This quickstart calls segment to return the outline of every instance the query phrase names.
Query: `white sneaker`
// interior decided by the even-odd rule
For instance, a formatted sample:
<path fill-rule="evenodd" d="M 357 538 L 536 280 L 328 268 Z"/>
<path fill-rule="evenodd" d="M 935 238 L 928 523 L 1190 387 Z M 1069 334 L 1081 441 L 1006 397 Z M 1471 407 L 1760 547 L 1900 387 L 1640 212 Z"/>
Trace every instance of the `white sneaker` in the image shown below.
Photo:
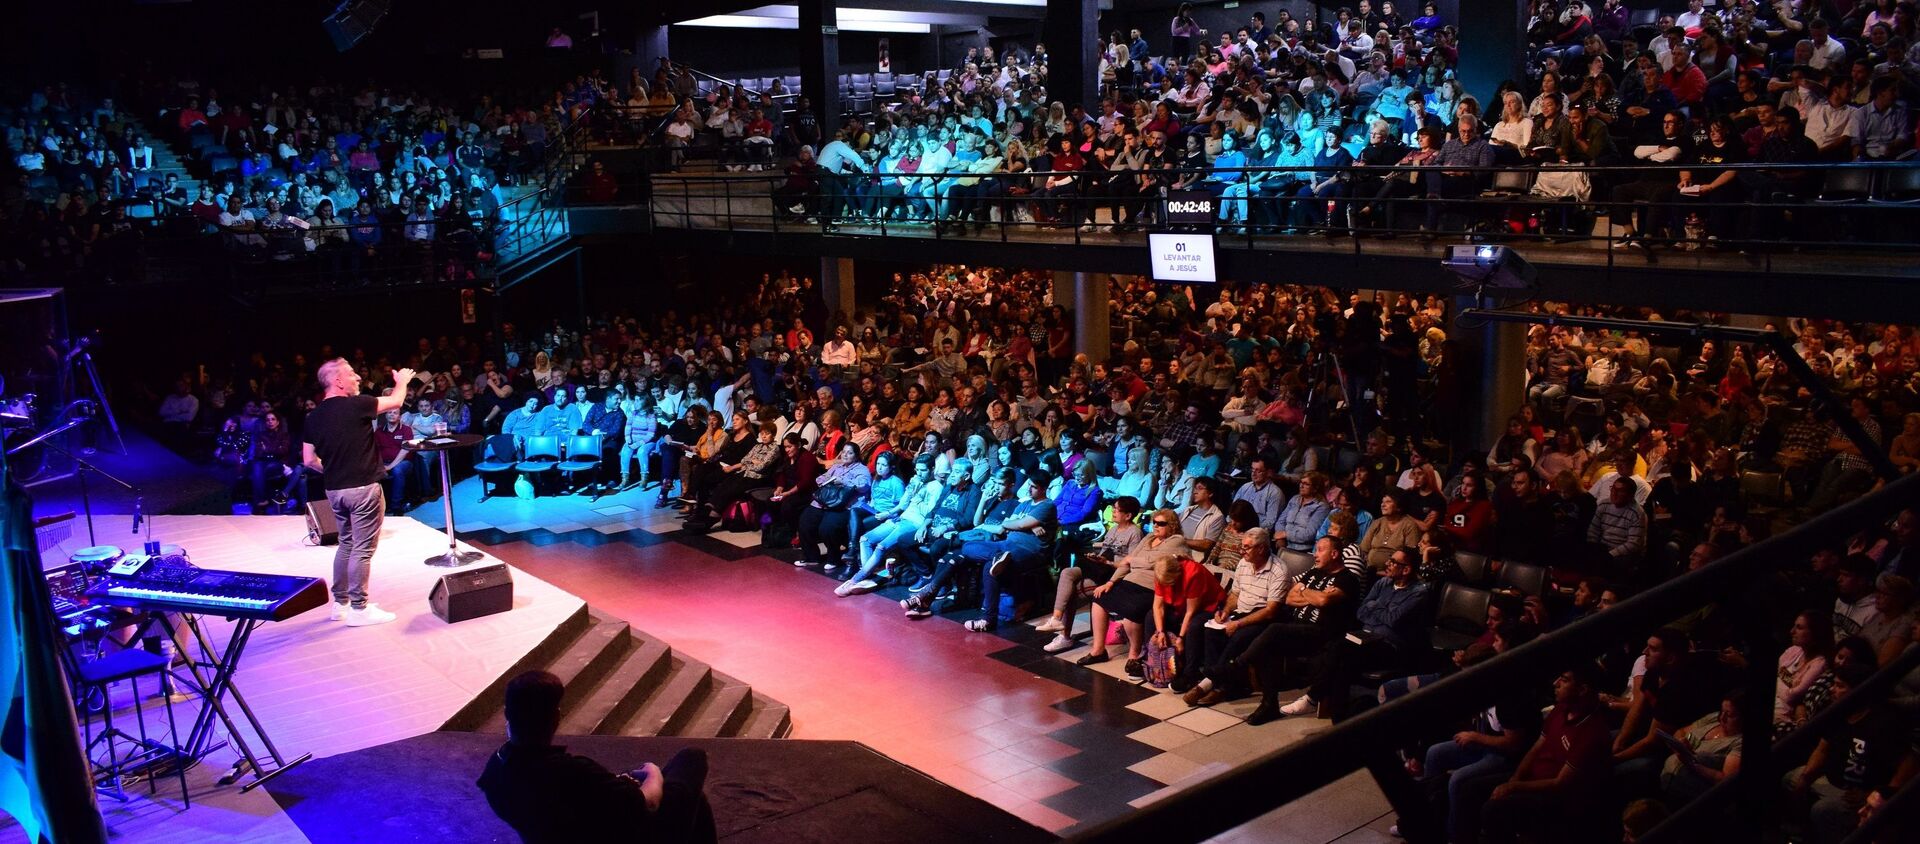
<path fill-rule="evenodd" d="M 1079 645 L 1078 641 L 1068 636 L 1064 633 L 1059 633 L 1042 648 L 1046 653 L 1059 653 L 1073 648 Z"/>
<path fill-rule="evenodd" d="M 990 563 L 988 567 L 989 574 L 996 578 L 1001 578 L 1005 577 L 1007 569 L 1007 564 L 1010 559 L 1010 552 L 1003 551 L 996 555 Z"/>
<path fill-rule="evenodd" d="M 392 622 L 398 618 L 395 614 L 381 609 L 376 604 L 370 603 L 360 609 L 349 609 L 344 618 L 346 625 L 350 627 L 360 627 L 377 625 Z"/>
<path fill-rule="evenodd" d="M 1058 633 L 1064 631 L 1065 627 L 1064 623 L 1061 619 L 1050 616 L 1048 618 L 1034 627 L 1037 632 L 1053 632 Z"/>
<path fill-rule="evenodd" d="M 863 594 L 879 588 L 878 582 L 871 579 L 861 579 L 850 584 L 852 594 Z"/>
<path fill-rule="evenodd" d="M 1291 702 L 1280 707 L 1280 713 L 1289 716 L 1298 716 L 1315 713 L 1318 705 L 1310 695 L 1303 695 Z"/>
<path fill-rule="evenodd" d="M 349 604 L 336 602 L 331 604 L 330 621 L 339 621 L 345 618 L 349 611 Z"/>
<path fill-rule="evenodd" d="M 850 582 L 838 584 L 834 590 L 834 594 L 839 597 L 847 597 L 854 594 L 853 588 L 854 584 Z"/>

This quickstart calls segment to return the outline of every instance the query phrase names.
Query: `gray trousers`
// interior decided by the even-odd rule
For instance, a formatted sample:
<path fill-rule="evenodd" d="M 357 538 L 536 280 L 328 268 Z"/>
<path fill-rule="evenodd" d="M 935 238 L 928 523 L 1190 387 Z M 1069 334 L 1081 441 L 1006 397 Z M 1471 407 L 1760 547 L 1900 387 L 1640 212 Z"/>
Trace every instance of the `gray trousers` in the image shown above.
<path fill-rule="evenodd" d="M 348 603 L 357 610 L 367 605 L 367 586 L 372 558 L 377 546 L 386 508 L 384 490 L 379 482 L 358 487 L 327 491 L 326 496 L 337 521 L 340 541 L 335 554 L 332 588 L 335 603 Z"/>

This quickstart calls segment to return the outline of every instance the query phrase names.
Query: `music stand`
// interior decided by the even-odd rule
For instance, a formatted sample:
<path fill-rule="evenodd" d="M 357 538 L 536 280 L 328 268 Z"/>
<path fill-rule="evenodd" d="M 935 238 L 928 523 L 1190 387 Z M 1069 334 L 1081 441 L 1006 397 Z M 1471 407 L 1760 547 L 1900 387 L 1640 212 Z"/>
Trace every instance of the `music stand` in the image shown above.
<path fill-rule="evenodd" d="M 402 443 L 402 447 L 414 452 L 439 454 L 438 460 L 442 477 L 442 496 L 448 548 L 446 552 L 426 558 L 423 562 L 427 565 L 441 567 L 457 567 L 477 562 L 483 555 L 477 551 L 463 551 L 458 548 L 456 539 L 450 463 L 445 452 L 477 446 L 486 439 L 481 435 L 449 433 L 421 437 L 416 440 Z"/>

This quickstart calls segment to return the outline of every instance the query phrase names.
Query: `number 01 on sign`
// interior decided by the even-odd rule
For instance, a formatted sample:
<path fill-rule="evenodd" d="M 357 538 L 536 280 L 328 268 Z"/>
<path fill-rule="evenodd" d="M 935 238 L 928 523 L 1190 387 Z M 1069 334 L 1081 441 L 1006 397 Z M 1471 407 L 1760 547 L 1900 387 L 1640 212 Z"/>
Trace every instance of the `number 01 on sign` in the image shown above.
<path fill-rule="evenodd" d="M 1214 283 L 1218 281 L 1214 237 L 1206 233 L 1151 233 L 1147 236 L 1152 278 L 1156 281 L 1172 283 Z"/>

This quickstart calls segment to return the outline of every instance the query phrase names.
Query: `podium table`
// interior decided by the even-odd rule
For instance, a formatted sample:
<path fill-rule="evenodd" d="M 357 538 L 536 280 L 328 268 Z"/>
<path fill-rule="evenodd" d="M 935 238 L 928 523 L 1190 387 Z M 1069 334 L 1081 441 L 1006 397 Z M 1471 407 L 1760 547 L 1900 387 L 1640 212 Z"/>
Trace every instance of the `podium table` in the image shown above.
<path fill-rule="evenodd" d="M 457 548 L 450 462 L 445 454 L 440 454 L 438 461 L 442 478 L 442 497 L 448 548 L 446 552 L 426 558 L 423 562 L 429 566 L 456 567 L 473 563 L 483 557 L 479 551 L 462 551 Z M 421 437 L 402 443 L 402 448 L 419 453 L 439 453 L 475 447 L 485 440 L 482 435 L 449 433 Z"/>

